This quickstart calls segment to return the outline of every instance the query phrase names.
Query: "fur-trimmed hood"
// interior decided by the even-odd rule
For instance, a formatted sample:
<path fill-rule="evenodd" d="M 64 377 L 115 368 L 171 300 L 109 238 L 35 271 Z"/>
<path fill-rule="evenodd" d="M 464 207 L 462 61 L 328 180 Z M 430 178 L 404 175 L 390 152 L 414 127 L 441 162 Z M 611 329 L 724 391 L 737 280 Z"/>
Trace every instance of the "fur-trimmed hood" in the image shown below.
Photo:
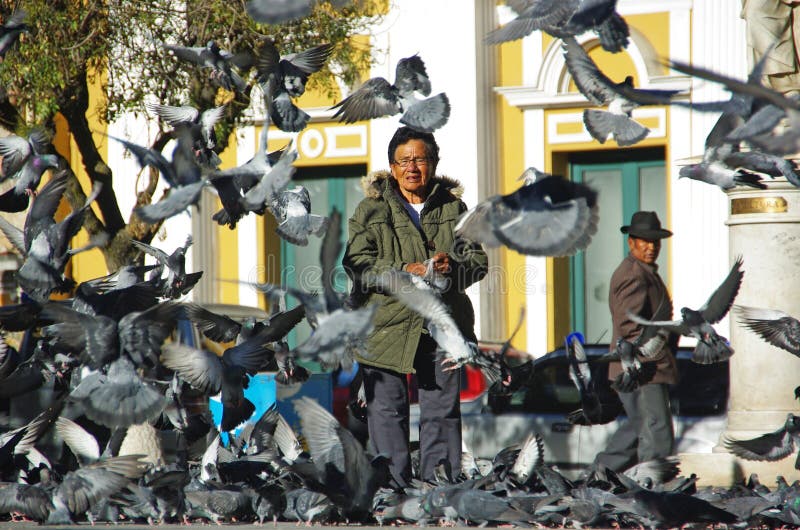
<path fill-rule="evenodd" d="M 361 179 L 361 184 L 365 197 L 376 199 L 381 197 L 387 183 L 394 186 L 398 186 L 389 171 L 385 170 L 378 170 L 370 173 Z M 431 181 L 432 186 L 438 183 L 455 197 L 460 199 L 463 194 L 463 185 L 457 180 L 444 176 L 434 176 Z"/>

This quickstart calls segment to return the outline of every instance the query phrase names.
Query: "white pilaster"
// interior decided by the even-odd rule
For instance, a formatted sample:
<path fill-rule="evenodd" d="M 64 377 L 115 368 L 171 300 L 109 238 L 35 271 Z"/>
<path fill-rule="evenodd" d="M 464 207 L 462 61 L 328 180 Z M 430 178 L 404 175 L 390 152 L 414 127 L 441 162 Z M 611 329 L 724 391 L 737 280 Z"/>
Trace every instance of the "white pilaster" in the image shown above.
<path fill-rule="evenodd" d="M 243 217 L 237 224 L 238 277 L 240 281 L 249 282 L 257 282 L 259 277 L 257 268 L 258 264 L 257 247 L 257 216 L 250 214 Z M 247 125 L 237 132 L 237 164 L 242 165 L 254 156 L 257 143 L 255 127 Z M 258 294 L 256 290 L 246 284 L 239 284 L 239 304 L 246 306 L 258 306 Z"/>

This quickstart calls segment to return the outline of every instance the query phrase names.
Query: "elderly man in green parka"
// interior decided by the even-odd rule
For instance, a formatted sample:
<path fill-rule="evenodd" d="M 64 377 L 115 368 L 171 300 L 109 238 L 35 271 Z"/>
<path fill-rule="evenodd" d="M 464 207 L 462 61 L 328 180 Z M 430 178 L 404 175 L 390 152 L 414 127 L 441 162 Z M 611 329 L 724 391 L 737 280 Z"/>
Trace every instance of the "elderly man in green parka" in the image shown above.
<path fill-rule="evenodd" d="M 487 273 L 487 256 L 479 246 L 454 238 L 454 228 L 459 218 L 467 209 L 460 199 L 462 188 L 457 181 L 435 175 L 439 149 L 432 134 L 403 127 L 395 132 L 388 149 L 390 172 L 380 171 L 368 175 L 362 182 L 366 198 L 360 202 L 349 222 L 349 238 L 343 264 L 353 281 L 353 299 L 356 305 L 379 303 L 374 320 L 374 328 L 368 339 L 367 356 L 357 358 L 363 367 L 367 404 L 367 417 L 371 451 L 390 456 L 393 487 L 404 488 L 411 476 L 409 449 L 409 406 L 406 374 L 416 372 L 419 390 L 420 414 L 420 475 L 425 480 L 433 480 L 436 466 L 443 464 L 455 475 L 460 471 L 461 449 L 460 380 L 458 371 L 443 370 L 436 344 L 431 338 L 420 315 L 375 288 L 375 276 L 386 270 L 401 270 L 421 276 L 434 274 L 445 279 L 442 298 L 466 339 L 475 341 L 473 307 L 464 290 Z"/>

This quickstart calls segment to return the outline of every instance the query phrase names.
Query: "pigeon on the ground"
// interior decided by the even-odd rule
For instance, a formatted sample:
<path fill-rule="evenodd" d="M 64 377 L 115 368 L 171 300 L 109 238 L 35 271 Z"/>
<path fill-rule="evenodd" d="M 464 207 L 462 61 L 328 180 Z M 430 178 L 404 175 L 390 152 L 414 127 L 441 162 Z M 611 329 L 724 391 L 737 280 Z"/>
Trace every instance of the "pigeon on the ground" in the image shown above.
<path fill-rule="evenodd" d="M 550 176 L 538 180 L 532 184 L 525 185 L 509 195 L 492 197 L 462 215 L 455 229 L 456 236 L 494 248 L 502 244 L 522 254 L 544 256 L 568 256 L 587 247 L 596 231 L 599 218 L 598 211 L 597 192 L 586 184 L 576 183 L 554 176 Z"/>
<path fill-rule="evenodd" d="M 484 40 L 489 44 L 496 44 L 512 41 L 525 37 L 536 30 L 541 30 L 557 38 L 572 38 L 590 30 L 596 31 L 603 49 L 615 53 L 627 47 L 630 32 L 626 22 L 616 11 L 617 0 L 512 0 L 505 3 L 516 12 L 518 16 L 503 26 L 490 32 Z"/>
<path fill-rule="evenodd" d="M 635 521 L 644 526 L 648 526 L 652 528 L 666 528 L 679 526 L 693 522 L 720 523 L 732 524 L 737 521 L 737 517 L 731 513 L 716 507 L 708 502 L 684 493 L 660 492 L 652 491 L 641 487 L 636 489 L 607 498 L 606 504 L 615 507 L 618 512 L 623 512 L 632 516 Z"/>
<path fill-rule="evenodd" d="M 522 444 L 518 455 L 509 473 L 521 484 L 527 483 L 534 475 L 535 468 L 544 464 L 544 443 L 542 437 L 537 433 L 533 433 L 528 436 Z"/>
<path fill-rule="evenodd" d="M 344 428 L 334 416 L 315 401 L 307 397 L 301 397 L 294 402 L 304 436 L 308 444 L 313 459 L 320 472 L 325 494 L 340 507 L 346 517 L 356 520 L 364 519 L 371 511 L 373 497 L 378 488 L 386 484 L 389 478 L 387 458 L 381 456 L 371 459 L 350 431 Z"/>
<path fill-rule="evenodd" d="M 64 477 L 63 481 L 50 491 L 42 485 L 11 484 L 0 487 L 0 513 L 17 512 L 23 513 L 37 521 L 49 524 L 73 524 L 73 517 L 83 514 L 99 501 L 123 489 L 131 479 L 142 475 L 145 470 L 136 456 L 129 455 L 105 459 L 70 472 Z"/>
<path fill-rule="evenodd" d="M 727 339 L 717 334 L 712 325 L 722 319 L 729 311 L 739 290 L 744 273 L 741 269 L 742 260 L 740 256 L 734 263 L 729 273 L 720 285 L 712 294 L 703 306 L 696 310 L 685 307 L 681 308 L 681 319 L 672 321 L 651 321 L 628 312 L 628 318 L 641 325 L 661 328 L 673 333 L 696 338 L 697 342 L 692 357 L 693 361 L 700 364 L 710 364 L 727 360 L 734 353 Z"/>
<path fill-rule="evenodd" d="M 432 132 L 441 127 L 447 122 L 450 114 L 450 104 L 445 92 L 430 97 L 431 85 L 423 60 L 417 55 L 400 60 L 396 66 L 395 83 L 391 84 L 385 78 L 379 77 L 372 78 L 332 108 L 337 109 L 334 117 L 346 123 L 350 123 L 403 113 L 400 122 L 416 130 L 423 132 Z M 414 92 L 418 92 L 427 98 L 422 100 L 417 99 Z"/>

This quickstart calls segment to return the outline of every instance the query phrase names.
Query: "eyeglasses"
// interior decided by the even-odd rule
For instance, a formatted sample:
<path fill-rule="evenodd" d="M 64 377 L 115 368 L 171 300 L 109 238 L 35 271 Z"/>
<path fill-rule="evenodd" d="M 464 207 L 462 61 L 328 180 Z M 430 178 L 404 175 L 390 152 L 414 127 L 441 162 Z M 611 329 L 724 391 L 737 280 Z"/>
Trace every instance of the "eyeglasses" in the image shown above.
<path fill-rule="evenodd" d="M 430 161 L 430 159 L 426 157 L 416 157 L 414 158 L 406 158 L 394 161 L 394 163 L 400 166 L 405 168 L 409 167 L 413 163 L 418 167 L 427 165 Z"/>

